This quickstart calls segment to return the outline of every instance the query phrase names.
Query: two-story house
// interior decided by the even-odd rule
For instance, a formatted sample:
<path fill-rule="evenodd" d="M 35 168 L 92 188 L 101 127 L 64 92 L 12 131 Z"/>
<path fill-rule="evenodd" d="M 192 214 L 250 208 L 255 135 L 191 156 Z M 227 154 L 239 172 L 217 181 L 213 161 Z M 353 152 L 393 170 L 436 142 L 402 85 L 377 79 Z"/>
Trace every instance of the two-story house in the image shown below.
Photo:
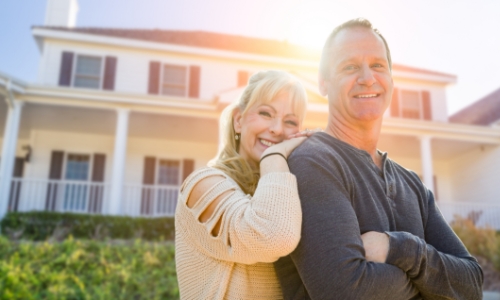
<path fill-rule="evenodd" d="M 37 82 L 26 83 L 0 72 L 0 144 L 2 148 L 0 175 L 0 218 L 8 211 L 42 210 L 154 216 L 174 214 L 179 185 L 193 169 L 202 167 L 215 156 L 218 146 L 218 119 L 222 109 L 238 97 L 252 73 L 265 69 L 279 69 L 289 71 L 302 80 L 308 91 L 309 103 L 304 128 L 326 127 L 328 113 L 327 100 L 317 92 L 317 75 L 320 52 L 308 50 L 285 42 L 199 31 L 141 30 L 74 27 L 77 1 L 49 0 L 45 25 L 32 27 L 32 33 L 41 53 Z M 453 75 L 394 64 L 392 69 L 395 87 L 392 104 L 386 115 L 379 146 L 382 151 L 387 151 L 392 159 L 420 174 L 425 184 L 434 191 L 445 216 L 450 220 L 457 211 L 465 214 L 478 207 L 479 203 L 491 204 L 500 200 L 500 187 L 490 180 L 489 192 L 480 195 L 475 182 L 467 182 L 472 173 L 479 176 L 466 157 L 484 157 L 484 164 L 494 170 L 499 160 L 490 160 L 489 155 L 500 156 L 500 128 L 449 123 L 447 114 L 446 87 L 458 79 Z M 492 170 L 487 176 L 499 178 L 499 171 Z"/>

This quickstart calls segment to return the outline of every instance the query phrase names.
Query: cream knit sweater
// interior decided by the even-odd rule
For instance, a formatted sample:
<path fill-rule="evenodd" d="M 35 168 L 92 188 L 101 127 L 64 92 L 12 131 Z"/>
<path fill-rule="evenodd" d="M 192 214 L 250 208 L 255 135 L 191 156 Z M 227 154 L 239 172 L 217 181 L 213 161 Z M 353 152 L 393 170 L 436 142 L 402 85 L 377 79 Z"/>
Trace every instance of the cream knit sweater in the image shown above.
<path fill-rule="evenodd" d="M 280 257 L 287 255 L 294 250 L 300 239 L 302 215 L 295 176 L 287 172 L 268 173 L 260 179 L 253 197 L 245 194 L 233 180 L 221 171 L 213 168 L 204 168 L 191 174 L 182 185 L 175 217 L 176 241 L 176 266 L 181 299 L 283 299 L 282 293 L 272 263 Z M 195 185 L 204 178 L 216 175 L 226 178 L 211 188 L 190 209 L 186 204 L 189 195 Z M 218 196 L 227 191 L 234 191 L 218 204 L 211 218 L 204 223 L 199 222 L 199 217 L 206 207 Z M 213 228 L 220 218 L 222 219 L 219 235 L 214 237 L 211 233 Z"/>

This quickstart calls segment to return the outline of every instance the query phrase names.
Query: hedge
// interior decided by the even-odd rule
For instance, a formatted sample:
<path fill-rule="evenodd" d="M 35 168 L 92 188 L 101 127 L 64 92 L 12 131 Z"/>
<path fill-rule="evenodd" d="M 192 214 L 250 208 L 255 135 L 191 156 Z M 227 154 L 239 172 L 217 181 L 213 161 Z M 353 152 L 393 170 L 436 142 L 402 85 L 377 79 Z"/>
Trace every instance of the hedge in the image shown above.
<path fill-rule="evenodd" d="M 41 241 L 49 239 L 54 240 L 62 240 L 67 236 L 71 235 L 76 238 L 103 240 L 108 238 L 113 239 L 133 239 L 138 238 L 149 241 L 170 240 L 174 240 L 175 234 L 174 223 L 174 219 L 170 217 L 150 218 L 136 218 L 121 216 L 98 215 L 66 213 L 48 212 L 43 211 L 41 212 L 9 212 L 0 223 L 2 234 L 8 236 L 11 240 L 24 239 L 36 241 Z"/>
<path fill-rule="evenodd" d="M 0 299 L 111 299 L 115 300 L 126 299 L 178 299 L 179 295 L 175 270 L 174 247 L 172 242 L 145 242 L 138 240 L 125 242 L 109 241 L 105 242 L 92 240 L 76 240 L 71 237 L 62 242 L 13 242 L 4 237 L 0 236 Z"/>

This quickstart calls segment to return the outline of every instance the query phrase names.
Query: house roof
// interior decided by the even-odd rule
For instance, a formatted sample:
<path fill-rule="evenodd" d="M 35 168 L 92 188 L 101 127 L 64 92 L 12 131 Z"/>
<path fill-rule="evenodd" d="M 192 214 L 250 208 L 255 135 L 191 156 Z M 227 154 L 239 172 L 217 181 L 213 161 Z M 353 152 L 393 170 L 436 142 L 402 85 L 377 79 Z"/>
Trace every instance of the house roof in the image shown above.
<path fill-rule="evenodd" d="M 500 88 L 481 99 L 466 107 L 453 115 L 449 119 L 449 121 L 455 123 L 471 124 L 482 125 L 489 125 L 499 120 L 500 120 Z"/>
<path fill-rule="evenodd" d="M 319 62 L 321 54 L 321 50 L 308 48 L 289 43 L 285 41 L 272 40 L 260 38 L 202 31 L 187 31 L 171 30 L 149 29 L 132 29 L 110 28 L 88 27 L 75 27 L 33 26 L 35 28 L 78 33 L 146 41 L 169 44 L 213 49 L 255 54 L 274 56 Z M 457 80 L 455 75 L 401 65 L 399 64 L 393 64 L 393 71 L 416 73 L 421 74 L 442 76 Z"/>

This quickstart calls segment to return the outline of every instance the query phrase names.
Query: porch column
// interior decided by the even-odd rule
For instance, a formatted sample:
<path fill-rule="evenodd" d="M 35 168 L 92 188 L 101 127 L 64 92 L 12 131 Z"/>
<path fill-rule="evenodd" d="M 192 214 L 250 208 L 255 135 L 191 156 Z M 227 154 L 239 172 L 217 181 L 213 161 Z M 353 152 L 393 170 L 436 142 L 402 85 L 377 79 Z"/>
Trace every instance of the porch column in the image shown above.
<path fill-rule="evenodd" d="M 434 186 L 433 173 L 434 175 L 433 168 L 432 157 L 431 136 L 420 136 L 421 155 L 422 171 L 423 182 L 430 190 L 434 192 Z"/>
<path fill-rule="evenodd" d="M 8 107 L 7 118 L 4 130 L 1 161 L 0 162 L 0 221 L 4 217 L 7 211 L 13 173 L 19 128 L 23 103 L 24 102 L 15 100 L 12 107 Z"/>
<path fill-rule="evenodd" d="M 126 155 L 129 115 L 130 111 L 127 109 L 117 109 L 117 124 L 115 136 L 115 142 L 113 160 L 112 179 L 110 196 L 109 213 L 113 215 L 117 215 L 121 213 L 121 206 L 123 202 L 122 200 L 124 175 L 126 160 Z"/>

